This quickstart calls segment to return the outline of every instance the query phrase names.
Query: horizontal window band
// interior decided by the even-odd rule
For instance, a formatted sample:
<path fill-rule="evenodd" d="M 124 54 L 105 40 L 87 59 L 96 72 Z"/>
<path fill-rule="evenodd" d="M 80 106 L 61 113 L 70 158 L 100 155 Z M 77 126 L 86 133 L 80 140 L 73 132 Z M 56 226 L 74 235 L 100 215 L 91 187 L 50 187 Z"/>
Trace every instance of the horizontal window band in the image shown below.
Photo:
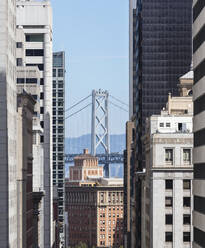
<path fill-rule="evenodd" d="M 193 21 L 195 21 L 204 7 L 205 7 L 205 1 L 203 0 L 198 0 L 193 9 Z"/>
<path fill-rule="evenodd" d="M 204 232 L 199 229 L 195 227 L 194 228 L 194 242 L 200 246 L 203 247 L 205 247 L 205 237 L 204 239 L 205 235 L 205 232 Z"/>
<path fill-rule="evenodd" d="M 199 164 L 194 164 L 194 179 L 204 179 L 205 181 L 205 163 L 197 163 Z"/>
<path fill-rule="evenodd" d="M 193 43 L 193 52 L 194 54 L 197 50 L 205 40 L 205 23 L 198 33 L 194 38 Z"/>

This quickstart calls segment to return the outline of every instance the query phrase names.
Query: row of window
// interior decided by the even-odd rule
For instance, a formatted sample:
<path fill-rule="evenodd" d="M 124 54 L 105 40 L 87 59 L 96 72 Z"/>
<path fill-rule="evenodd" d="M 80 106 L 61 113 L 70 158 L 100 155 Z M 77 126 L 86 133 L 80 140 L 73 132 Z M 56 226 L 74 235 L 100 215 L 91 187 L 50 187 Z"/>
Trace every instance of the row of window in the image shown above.
<path fill-rule="evenodd" d="M 191 237 L 190 232 L 183 232 L 183 242 L 190 242 L 191 241 Z M 168 242 L 172 242 L 173 240 L 173 233 L 171 232 L 165 232 L 165 241 Z"/>
<path fill-rule="evenodd" d="M 165 224 L 168 225 L 172 225 L 173 223 L 173 215 L 171 214 L 166 214 L 165 217 Z M 184 214 L 183 217 L 183 224 L 186 225 L 190 225 L 191 223 L 191 218 L 190 214 Z"/>
<path fill-rule="evenodd" d="M 173 207 L 173 197 L 169 196 L 171 197 L 165 197 L 165 207 Z M 183 207 L 190 207 L 191 205 L 191 198 L 189 197 L 183 197 Z"/>
<path fill-rule="evenodd" d="M 174 158 L 173 153 L 174 155 L 174 149 L 172 148 L 166 148 L 165 151 L 165 161 L 169 163 L 169 164 L 173 164 L 173 160 Z M 190 163 L 191 163 L 191 149 L 187 148 L 186 148 L 184 149 L 183 150 L 183 162 Z"/>
<path fill-rule="evenodd" d="M 172 190 L 173 188 L 173 180 L 169 179 L 165 180 L 165 189 L 168 190 Z M 183 189 L 186 190 L 190 190 L 191 188 L 191 180 L 186 179 L 184 180 L 183 181 Z"/>

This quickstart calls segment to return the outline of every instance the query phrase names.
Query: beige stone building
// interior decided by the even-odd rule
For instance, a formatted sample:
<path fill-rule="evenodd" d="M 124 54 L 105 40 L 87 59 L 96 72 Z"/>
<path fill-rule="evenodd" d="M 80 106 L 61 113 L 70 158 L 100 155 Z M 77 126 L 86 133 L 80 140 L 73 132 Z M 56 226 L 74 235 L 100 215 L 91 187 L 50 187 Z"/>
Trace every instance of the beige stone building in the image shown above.
<path fill-rule="evenodd" d="M 88 154 L 88 150 L 86 148 L 83 154 L 74 158 L 75 165 L 70 168 L 70 176 L 66 183 L 66 202 L 65 207 L 68 214 L 68 227 L 66 235 L 68 238 L 68 245 L 73 247 L 81 242 L 86 243 L 90 247 L 94 246 L 97 247 L 115 247 L 117 248 L 123 245 L 123 229 L 124 225 L 123 220 L 123 213 L 124 205 L 123 201 L 124 195 L 123 180 L 116 178 L 103 178 L 103 167 L 98 166 L 98 162 L 97 158 Z"/>

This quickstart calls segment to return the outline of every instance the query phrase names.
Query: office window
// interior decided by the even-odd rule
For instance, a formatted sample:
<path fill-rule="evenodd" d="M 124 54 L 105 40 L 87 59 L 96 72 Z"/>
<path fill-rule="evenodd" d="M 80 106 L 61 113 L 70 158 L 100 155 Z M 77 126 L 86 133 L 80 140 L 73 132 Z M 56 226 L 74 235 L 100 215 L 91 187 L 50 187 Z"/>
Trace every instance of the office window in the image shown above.
<path fill-rule="evenodd" d="M 18 66 L 22 66 L 23 64 L 22 58 L 17 58 L 16 61 L 16 65 Z"/>
<path fill-rule="evenodd" d="M 38 80 L 37 82 L 37 78 L 26 78 L 26 83 L 29 84 L 37 84 Z"/>
<path fill-rule="evenodd" d="M 183 206 L 186 207 L 190 207 L 191 205 L 191 198 L 189 197 L 184 197 L 183 200 Z"/>
<path fill-rule="evenodd" d="M 173 215 L 169 214 L 166 214 L 165 217 L 165 224 L 168 225 L 172 225 L 173 223 Z"/>
<path fill-rule="evenodd" d="M 183 149 L 183 161 L 186 163 L 191 163 L 191 149 Z"/>
<path fill-rule="evenodd" d="M 44 50 L 42 49 L 26 49 L 26 56 L 44 56 Z"/>
<path fill-rule="evenodd" d="M 43 114 L 44 114 L 44 107 L 40 107 L 40 113 Z"/>
<path fill-rule="evenodd" d="M 40 81 L 40 85 L 44 85 L 44 78 L 41 78 Z"/>
<path fill-rule="evenodd" d="M 165 189 L 173 189 L 173 180 L 165 180 Z"/>
<path fill-rule="evenodd" d="M 160 127 L 164 127 L 164 123 L 160 123 Z"/>
<path fill-rule="evenodd" d="M 26 42 L 43 42 L 44 40 L 44 34 L 26 34 Z"/>
<path fill-rule="evenodd" d="M 183 241 L 186 242 L 190 242 L 191 238 L 190 237 L 190 232 L 183 232 Z"/>
<path fill-rule="evenodd" d="M 172 207 L 172 201 L 173 201 L 172 197 L 165 197 L 165 206 L 168 207 Z"/>
<path fill-rule="evenodd" d="M 24 84 L 25 80 L 24 78 L 17 78 L 17 84 Z"/>
<path fill-rule="evenodd" d="M 183 180 L 183 189 L 191 189 L 191 180 Z"/>
<path fill-rule="evenodd" d="M 172 232 L 165 232 L 165 241 L 168 242 L 172 242 L 173 240 L 173 236 Z"/>
<path fill-rule="evenodd" d="M 183 224 L 186 225 L 190 225 L 191 223 L 191 216 L 188 214 L 184 214 L 183 217 Z"/>
<path fill-rule="evenodd" d="M 17 42 L 16 44 L 16 48 L 22 48 L 23 45 L 22 42 Z"/>
<path fill-rule="evenodd" d="M 166 127 L 170 127 L 172 125 L 170 123 L 166 123 Z"/>
<path fill-rule="evenodd" d="M 169 163 L 173 164 L 173 149 L 165 149 L 165 161 Z"/>
<path fill-rule="evenodd" d="M 63 69 L 58 69 L 58 77 L 63 77 Z"/>

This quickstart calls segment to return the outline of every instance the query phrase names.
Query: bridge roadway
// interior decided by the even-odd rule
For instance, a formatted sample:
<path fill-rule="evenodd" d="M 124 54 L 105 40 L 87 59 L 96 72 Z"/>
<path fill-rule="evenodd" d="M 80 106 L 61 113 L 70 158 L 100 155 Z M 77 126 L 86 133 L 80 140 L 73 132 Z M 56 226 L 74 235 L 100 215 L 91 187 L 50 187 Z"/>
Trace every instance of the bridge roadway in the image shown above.
<path fill-rule="evenodd" d="M 106 154 L 96 154 L 96 156 L 98 159 L 98 163 L 101 164 L 123 164 L 124 162 L 124 158 L 123 154 L 117 153 L 111 153 L 107 156 Z M 79 156 L 79 154 L 65 154 L 65 163 L 73 163 L 74 161 L 74 157 Z"/>

